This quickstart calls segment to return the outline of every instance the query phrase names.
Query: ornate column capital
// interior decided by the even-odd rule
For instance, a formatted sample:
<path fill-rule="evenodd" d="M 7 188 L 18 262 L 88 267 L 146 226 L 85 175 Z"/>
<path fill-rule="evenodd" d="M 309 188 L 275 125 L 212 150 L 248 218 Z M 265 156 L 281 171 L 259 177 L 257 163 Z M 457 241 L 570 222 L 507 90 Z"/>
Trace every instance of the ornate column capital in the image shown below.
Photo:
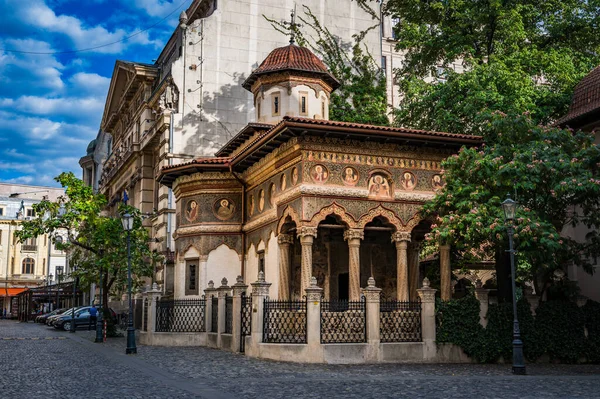
<path fill-rule="evenodd" d="M 289 245 L 293 244 L 294 238 L 292 235 L 288 234 L 279 234 L 278 237 L 278 241 L 279 245 Z"/>
<path fill-rule="evenodd" d="M 313 227 L 303 226 L 299 228 L 297 233 L 298 237 L 302 238 L 305 237 L 309 237 L 316 238 L 317 236 L 317 227 Z"/>
<path fill-rule="evenodd" d="M 392 232 L 391 238 L 392 236 L 392 242 L 398 243 L 402 242 L 406 242 L 407 243 L 411 241 L 411 232 L 398 231 L 393 233 Z"/>
<path fill-rule="evenodd" d="M 364 231 L 361 229 L 349 229 L 344 231 L 344 240 L 348 241 L 357 239 L 362 240 L 364 239 Z"/>

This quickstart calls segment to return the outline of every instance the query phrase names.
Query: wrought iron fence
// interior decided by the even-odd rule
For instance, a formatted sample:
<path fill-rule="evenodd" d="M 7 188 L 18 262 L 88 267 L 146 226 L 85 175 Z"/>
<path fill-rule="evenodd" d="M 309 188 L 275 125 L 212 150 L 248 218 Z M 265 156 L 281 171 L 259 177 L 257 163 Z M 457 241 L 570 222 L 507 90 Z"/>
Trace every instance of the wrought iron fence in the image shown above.
<path fill-rule="evenodd" d="M 156 332 L 205 332 L 205 309 L 206 303 L 204 299 L 184 299 L 182 300 L 161 300 L 157 301 L 156 318 Z"/>
<path fill-rule="evenodd" d="M 272 301 L 265 297 L 264 304 L 263 335 L 263 342 L 268 343 L 307 343 L 306 333 L 307 329 L 306 300 L 284 300 L 280 301 L 276 300 Z"/>
<path fill-rule="evenodd" d="M 251 335 L 252 313 L 252 297 L 246 296 L 246 294 L 242 292 L 241 301 L 241 333 L 240 348 L 240 352 L 245 352 L 245 337 Z"/>
<path fill-rule="evenodd" d="M 366 306 L 364 298 L 359 301 L 335 300 L 321 302 L 320 323 L 320 327 L 321 343 L 361 343 L 366 342 Z"/>
<path fill-rule="evenodd" d="M 148 325 L 147 321 L 148 317 L 148 313 L 149 305 L 148 306 L 149 301 L 148 298 L 144 298 L 143 303 L 143 323 L 142 325 L 143 331 L 147 331 L 148 329 Z"/>
<path fill-rule="evenodd" d="M 380 306 L 380 342 L 418 342 L 422 341 L 421 330 L 421 305 L 420 301 L 406 302 L 390 300 L 392 301 L 381 301 Z"/>
<path fill-rule="evenodd" d="M 209 332 L 216 333 L 218 332 L 218 298 L 213 296 L 212 300 L 211 319 L 211 331 Z"/>
<path fill-rule="evenodd" d="M 226 304 L 225 311 L 226 318 L 225 319 L 225 333 L 230 334 L 232 334 L 233 326 L 232 328 L 233 316 L 233 297 L 227 295 L 225 303 Z"/>

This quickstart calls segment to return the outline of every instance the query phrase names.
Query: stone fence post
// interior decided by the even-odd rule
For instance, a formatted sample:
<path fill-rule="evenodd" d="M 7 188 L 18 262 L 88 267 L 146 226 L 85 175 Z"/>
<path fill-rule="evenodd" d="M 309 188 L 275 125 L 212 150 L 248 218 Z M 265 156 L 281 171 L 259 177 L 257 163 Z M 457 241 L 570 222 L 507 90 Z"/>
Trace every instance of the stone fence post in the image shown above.
<path fill-rule="evenodd" d="M 306 318 L 307 316 L 307 345 L 315 347 L 319 347 L 320 343 L 321 327 L 320 322 L 321 304 L 321 300 L 323 293 L 323 289 L 317 286 L 317 282 L 316 277 L 312 276 L 310 280 L 310 285 L 305 289 L 307 301 Z"/>
<path fill-rule="evenodd" d="M 218 290 L 214 287 L 214 283 L 211 279 L 208 284 L 208 288 L 204 290 L 205 294 L 205 329 L 207 333 L 211 332 L 212 328 L 212 299 L 216 294 Z"/>
<path fill-rule="evenodd" d="M 226 300 L 227 296 L 231 295 L 231 289 L 228 285 L 228 280 L 224 277 L 221 282 L 221 285 L 218 289 L 218 341 L 218 348 L 222 347 L 221 339 L 221 335 L 226 332 Z"/>
<path fill-rule="evenodd" d="M 368 286 L 362 290 L 364 296 L 366 301 L 366 319 L 367 343 L 374 345 L 379 345 L 380 341 L 380 296 L 382 289 L 376 287 L 374 278 L 370 277 L 368 280 Z"/>
<path fill-rule="evenodd" d="M 435 294 L 437 290 L 431 288 L 430 283 L 428 278 L 424 278 L 422 288 L 417 290 L 419 296 L 421 300 L 421 314 L 422 334 L 422 338 L 424 345 L 424 360 L 429 360 L 435 358 L 437 350 L 436 343 L 435 344 L 436 336 L 435 303 Z"/>
<path fill-rule="evenodd" d="M 146 319 L 147 325 L 147 333 L 156 333 L 157 306 L 157 302 L 160 300 L 162 292 L 158 288 L 156 283 L 154 283 L 151 290 L 147 291 L 145 294 L 148 301 L 148 306 L 146 310 L 144 310 L 148 312 Z"/>
<path fill-rule="evenodd" d="M 236 282 L 233 286 L 233 310 L 232 333 L 232 345 L 231 350 L 234 352 L 238 352 L 240 351 L 242 335 L 241 334 L 242 327 L 241 324 L 242 302 L 242 295 L 245 294 L 246 290 L 248 286 L 244 284 L 242 276 L 237 276 Z"/>
<path fill-rule="evenodd" d="M 265 281 L 264 272 L 260 271 L 258 274 L 258 281 L 251 283 L 252 289 L 252 330 L 251 334 L 253 347 L 255 344 L 257 349 L 257 344 L 263 342 L 263 330 L 264 300 L 268 298 L 270 285 L 272 284 Z"/>
<path fill-rule="evenodd" d="M 489 289 L 482 288 L 482 282 L 478 279 L 476 282 L 475 295 L 476 299 L 478 299 L 480 303 L 480 310 L 479 314 L 480 320 L 480 324 L 485 328 L 487 325 L 487 316 L 489 305 Z"/>

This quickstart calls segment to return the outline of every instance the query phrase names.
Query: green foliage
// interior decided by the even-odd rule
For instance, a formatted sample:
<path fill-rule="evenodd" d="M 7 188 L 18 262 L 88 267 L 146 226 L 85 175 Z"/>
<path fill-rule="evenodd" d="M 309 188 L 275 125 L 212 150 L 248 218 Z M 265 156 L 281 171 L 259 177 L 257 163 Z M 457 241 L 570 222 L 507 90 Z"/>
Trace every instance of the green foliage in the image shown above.
<path fill-rule="evenodd" d="M 585 318 L 584 311 L 578 307 L 575 303 L 567 301 L 549 301 L 541 304 L 536 311 L 536 319 L 535 326 L 541 340 L 541 344 L 551 359 L 559 360 L 566 363 L 576 363 L 584 354 L 586 340 L 584 334 Z"/>
<path fill-rule="evenodd" d="M 347 43 L 331 33 L 328 28 L 322 25 L 317 18 L 307 6 L 303 6 L 304 16 L 298 16 L 303 26 L 309 30 L 305 31 L 296 26 L 291 26 L 265 17 L 276 30 L 287 35 L 293 33 L 299 45 L 309 48 L 322 59 L 325 64 L 341 85 L 330 97 L 330 120 L 378 125 L 388 125 L 386 81 L 384 73 L 368 51 L 367 47 L 363 43 L 363 39 L 368 32 L 379 27 L 378 14 L 371 9 L 366 2 L 361 2 L 360 7 L 371 10 L 370 14 L 378 20 L 372 27 L 353 36 L 354 43 Z"/>
<path fill-rule="evenodd" d="M 585 319 L 585 325 L 588 333 L 586 350 L 585 353 L 589 361 L 595 363 L 600 363 L 600 303 L 594 301 L 588 300 L 586 304 L 582 308 Z"/>
<path fill-rule="evenodd" d="M 403 95 L 396 116 L 397 123 L 419 128 L 477 134 L 483 131 L 490 111 L 513 113 L 530 112 L 535 123 L 546 123 L 565 115 L 575 84 L 600 62 L 600 38 L 595 28 L 600 21 L 597 1 L 544 1 L 518 0 L 513 2 L 483 1 L 449 1 L 391 0 L 386 3 L 386 11 L 401 18 L 395 30 L 399 49 L 405 53 L 404 63 L 396 74 Z M 444 81 L 437 82 L 438 67 L 445 68 Z M 453 73 L 454 66 L 458 64 L 465 73 Z M 433 76 L 428 82 L 422 80 Z"/>
<path fill-rule="evenodd" d="M 78 267 L 70 275 L 79 278 L 84 287 L 93 282 L 99 282 L 101 270 L 103 274 L 103 291 L 105 304 L 111 290 L 120 290 L 124 288 L 127 278 L 127 255 L 126 234 L 123 229 L 120 217 L 111 217 L 102 213 L 107 203 L 103 195 L 93 193 L 92 189 L 71 173 L 63 173 L 55 179 L 66 189 L 65 194 L 55 202 L 45 200 L 34 206 L 37 217 L 23 223 L 22 230 L 15 233 L 21 241 L 44 234 L 53 235 L 60 232 L 67 232 L 69 239 L 59 245 L 68 255 L 70 264 Z M 149 239 L 148 231 L 142 225 L 142 219 L 140 211 L 130 206 L 120 205 L 119 214 L 128 212 L 134 216 L 134 226 L 130 233 L 132 274 L 136 285 L 139 284 L 139 278 L 152 275 L 151 260 L 158 255 L 151 252 L 148 245 Z"/>
<path fill-rule="evenodd" d="M 437 333 L 436 337 L 438 343 L 452 343 L 461 347 L 468 356 L 478 358 L 479 343 L 484 330 L 479 321 L 479 301 L 472 295 L 467 295 L 459 300 L 442 301 L 436 297 L 436 317 Z"/>
<path fill-rule="evenodd" d="M 449 242 L 460 253 L 464 254 L 463 263 L 476 261 L 485 255 L 492 256 L 506 247 L 507 236 L 500 204 L 508 193 L 515 193 L 519 204 L 513 237 L 519 256 L 518 277 L 535 281 L 536 291 L 541 292 L 551 280 L 555 270 L 563 268 L 566 262 L 571 262 L 587 271 L 592 272 L 590 260 L 600 256 L 600 238 L 596 232 L 600 225 L 600 211 L 597 199 L 600 194 L 600 181 L 597 177 L 597 168 L 600 163 L 600 149 L 594 145 L 594 136 L 587 133 L 539 126 L 527 115 L 511 117 L 496 113 L 490 122 L 485 125 L 489 144 L 478 148 L 463 149 L 442 163 L 446 186 L 436 194 L 435 198 L 424 206 L 423 216 L 435 219 L 428 240 Z M 564 228 L 582 224 L 593 231 L 582 241 L 560 236 Z"/>

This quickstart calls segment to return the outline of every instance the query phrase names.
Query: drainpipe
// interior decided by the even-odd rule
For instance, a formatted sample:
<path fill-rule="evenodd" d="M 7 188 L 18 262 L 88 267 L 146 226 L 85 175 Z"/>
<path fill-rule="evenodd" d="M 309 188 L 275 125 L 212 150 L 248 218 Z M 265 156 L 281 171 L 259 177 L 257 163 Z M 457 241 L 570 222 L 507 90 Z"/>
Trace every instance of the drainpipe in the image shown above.
<path fill-rule="evenodd" d="M 245 222 L 245 215 L 246 193 L 246 183 L 234 172 L 231 163 L 229 166 L 230 172 L 234 177 L 242 186 L 242 197 L 241 210 L 242 214 L 241 225 L 242 229 L 241 231 L 242 237 L 241 235 L 242 244 L 241 242 L 242 247 L 241 266 L 241 276 L 245 279 L 245 254 L 246 238 L 246 234 L 243 229 Z"/>

